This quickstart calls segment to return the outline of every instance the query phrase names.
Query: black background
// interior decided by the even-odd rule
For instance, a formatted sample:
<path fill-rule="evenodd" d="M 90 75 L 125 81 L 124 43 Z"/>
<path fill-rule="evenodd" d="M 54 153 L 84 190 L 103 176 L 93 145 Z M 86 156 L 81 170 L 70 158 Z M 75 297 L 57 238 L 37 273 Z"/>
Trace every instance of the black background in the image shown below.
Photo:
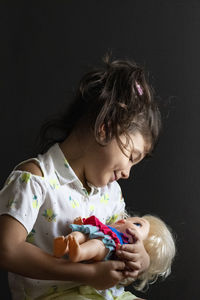
<path fill-rule="evenodd" d="M 47 117 L 62 110 L 69 102 L 81 76 L 90 66 L 100 64 L 102 56 L 109 50 L 113 52 L 113 58 L 130 58 L 145 66 L 150 75 L 151 82 L 161 100 L 164 126 L 160 141 L 152 158 L 141 163 L 131 172 L 130 180 L 120 182 L 128 205 L 133 211 L 141 213 L 150 213 L 158 215 L 171 225 L 176 236 L 178 250 L 171 276 L 164 281 L 152 285 L 146 294 L 134 293 L 145 298 L 154 300 L 185 299 L 200 299 L 197 292 L 199 283 L 200 223 L 199 208 L 200 192 L 199 177 L 200 161 L 199 157 L 200 149 L 199 135 L 200 119 L 200 89 L 199 84 L 200 54 L 200 1 L 172 1 L 97 0 L 85 1 L 70 0 L 66 1 L 0 1 L 0 34 L 1 38 L 0 63 L 0 136 L 1 140 L 0 155 L 1 167 L 0 182 L 1 186 L 9 173 L 16 164 L 32 155 L 37 134 L 42 123 Z M 6 290 L 6 274 L 1 270 L 1 286 Z"/>

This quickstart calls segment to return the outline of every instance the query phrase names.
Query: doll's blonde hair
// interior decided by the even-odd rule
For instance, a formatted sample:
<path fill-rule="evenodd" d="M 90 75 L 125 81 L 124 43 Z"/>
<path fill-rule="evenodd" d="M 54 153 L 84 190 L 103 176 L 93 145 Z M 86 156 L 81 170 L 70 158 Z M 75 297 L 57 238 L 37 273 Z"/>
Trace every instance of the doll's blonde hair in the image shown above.
<path fill-rule="evenodd" d="M 171 267 L 176 251 L 175 245 L 175 241 L 171 232 L 170 228 L 158 217 L 150 215 L 144 215 L 142 218 L 146 219 L 150 223 L 150 228 L 148 236 L 143 242 L 146 250 L 149 255 L 150 259 L 150 264 L 148 269 L 138 277 L 138 280 L 133 283 L 135 289 L 140 290 L 144 290 L 148 288 L 149 284 L 153 283 L 160 277 L 164 279 L 171 273 Z"/>

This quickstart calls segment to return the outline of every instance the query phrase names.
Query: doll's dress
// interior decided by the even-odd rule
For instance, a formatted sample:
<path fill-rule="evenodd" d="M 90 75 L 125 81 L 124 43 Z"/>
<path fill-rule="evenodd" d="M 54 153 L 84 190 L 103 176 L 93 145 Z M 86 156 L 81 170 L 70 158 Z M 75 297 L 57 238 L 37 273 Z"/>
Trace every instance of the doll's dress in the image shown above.
<path fill-rule="evenodd" d="M 115 250 L 116 250 L 116 246 L 119 244 L 128 244 L 129 242 L 128 237 L 114 228 L 108 225 L 106 225 L 100 222 L 99 219 L 94 216 L 92 216 L 88 218 L 83 218 L 83 225 L 71 224 L 70 223 L 70 228 L 74 231 L 78 231 L 88 235 L 89 239 L 101 238 L 101 239 L 105 246 L 109 251 L 105 258 L 105 260 L 109 259 L 112 255 Z"/>

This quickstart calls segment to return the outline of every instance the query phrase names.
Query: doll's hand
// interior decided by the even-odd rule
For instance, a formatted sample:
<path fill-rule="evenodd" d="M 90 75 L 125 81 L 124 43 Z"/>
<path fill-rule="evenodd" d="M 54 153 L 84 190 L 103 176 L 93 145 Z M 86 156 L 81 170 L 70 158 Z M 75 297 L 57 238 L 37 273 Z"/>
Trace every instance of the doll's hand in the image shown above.
<path fill-rule="evenodd" d="M 106 261 L 94 263 L 89 266 L 92 267 L 92 272 L 88 272 L 87 274 L 87 278 L 89 282 L 86 283 L 96 289 L 98 289 L 103 290 L 114 286 L 124 279 L 125 278 L 123 272 L 125 268 L 125 263 L 121 261 L 116 261 L 108 260 L 110 261 Z"/>
<path fill-rule="evenodd" d="M 75 217 L 73 224 L 82 225 L 83 225 L 83 222 L 82 217 L 77 217 L 76 219 Z"/>
<path fill-rule="evenodd" d="M 135 279 L 139 276 L 138 275 L 145 271 L 149 266 L 150 260 L 149 256 L 146 251 L 143 244 L 143 241 L 137 236 L 135 231 L 129 228 L 127 234 L 131 235 L 134 242 L 133 244 L 125 244 L 120 246 L 119 250 L 116 251 L 116 254 L 119 259 L 124 261 L 126 265 L 126 269 L 124 273 L 125 277 L 131 277 Z"/>

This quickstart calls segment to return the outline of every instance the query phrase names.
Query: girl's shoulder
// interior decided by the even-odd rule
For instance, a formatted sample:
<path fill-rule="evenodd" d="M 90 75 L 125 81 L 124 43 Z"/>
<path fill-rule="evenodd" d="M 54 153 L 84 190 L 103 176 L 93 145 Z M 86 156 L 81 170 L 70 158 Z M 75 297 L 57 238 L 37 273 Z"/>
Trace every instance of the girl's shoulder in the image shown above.
<path fill-rule="evenodd" d="M 40 167 L 34 160 L 32 160 L 22 163 L 15 168 L 15 170 L 18 170 L 31 173 L 32 174 L 38 176 L 43 177 L 44 175 L 41 168 Z"/>

